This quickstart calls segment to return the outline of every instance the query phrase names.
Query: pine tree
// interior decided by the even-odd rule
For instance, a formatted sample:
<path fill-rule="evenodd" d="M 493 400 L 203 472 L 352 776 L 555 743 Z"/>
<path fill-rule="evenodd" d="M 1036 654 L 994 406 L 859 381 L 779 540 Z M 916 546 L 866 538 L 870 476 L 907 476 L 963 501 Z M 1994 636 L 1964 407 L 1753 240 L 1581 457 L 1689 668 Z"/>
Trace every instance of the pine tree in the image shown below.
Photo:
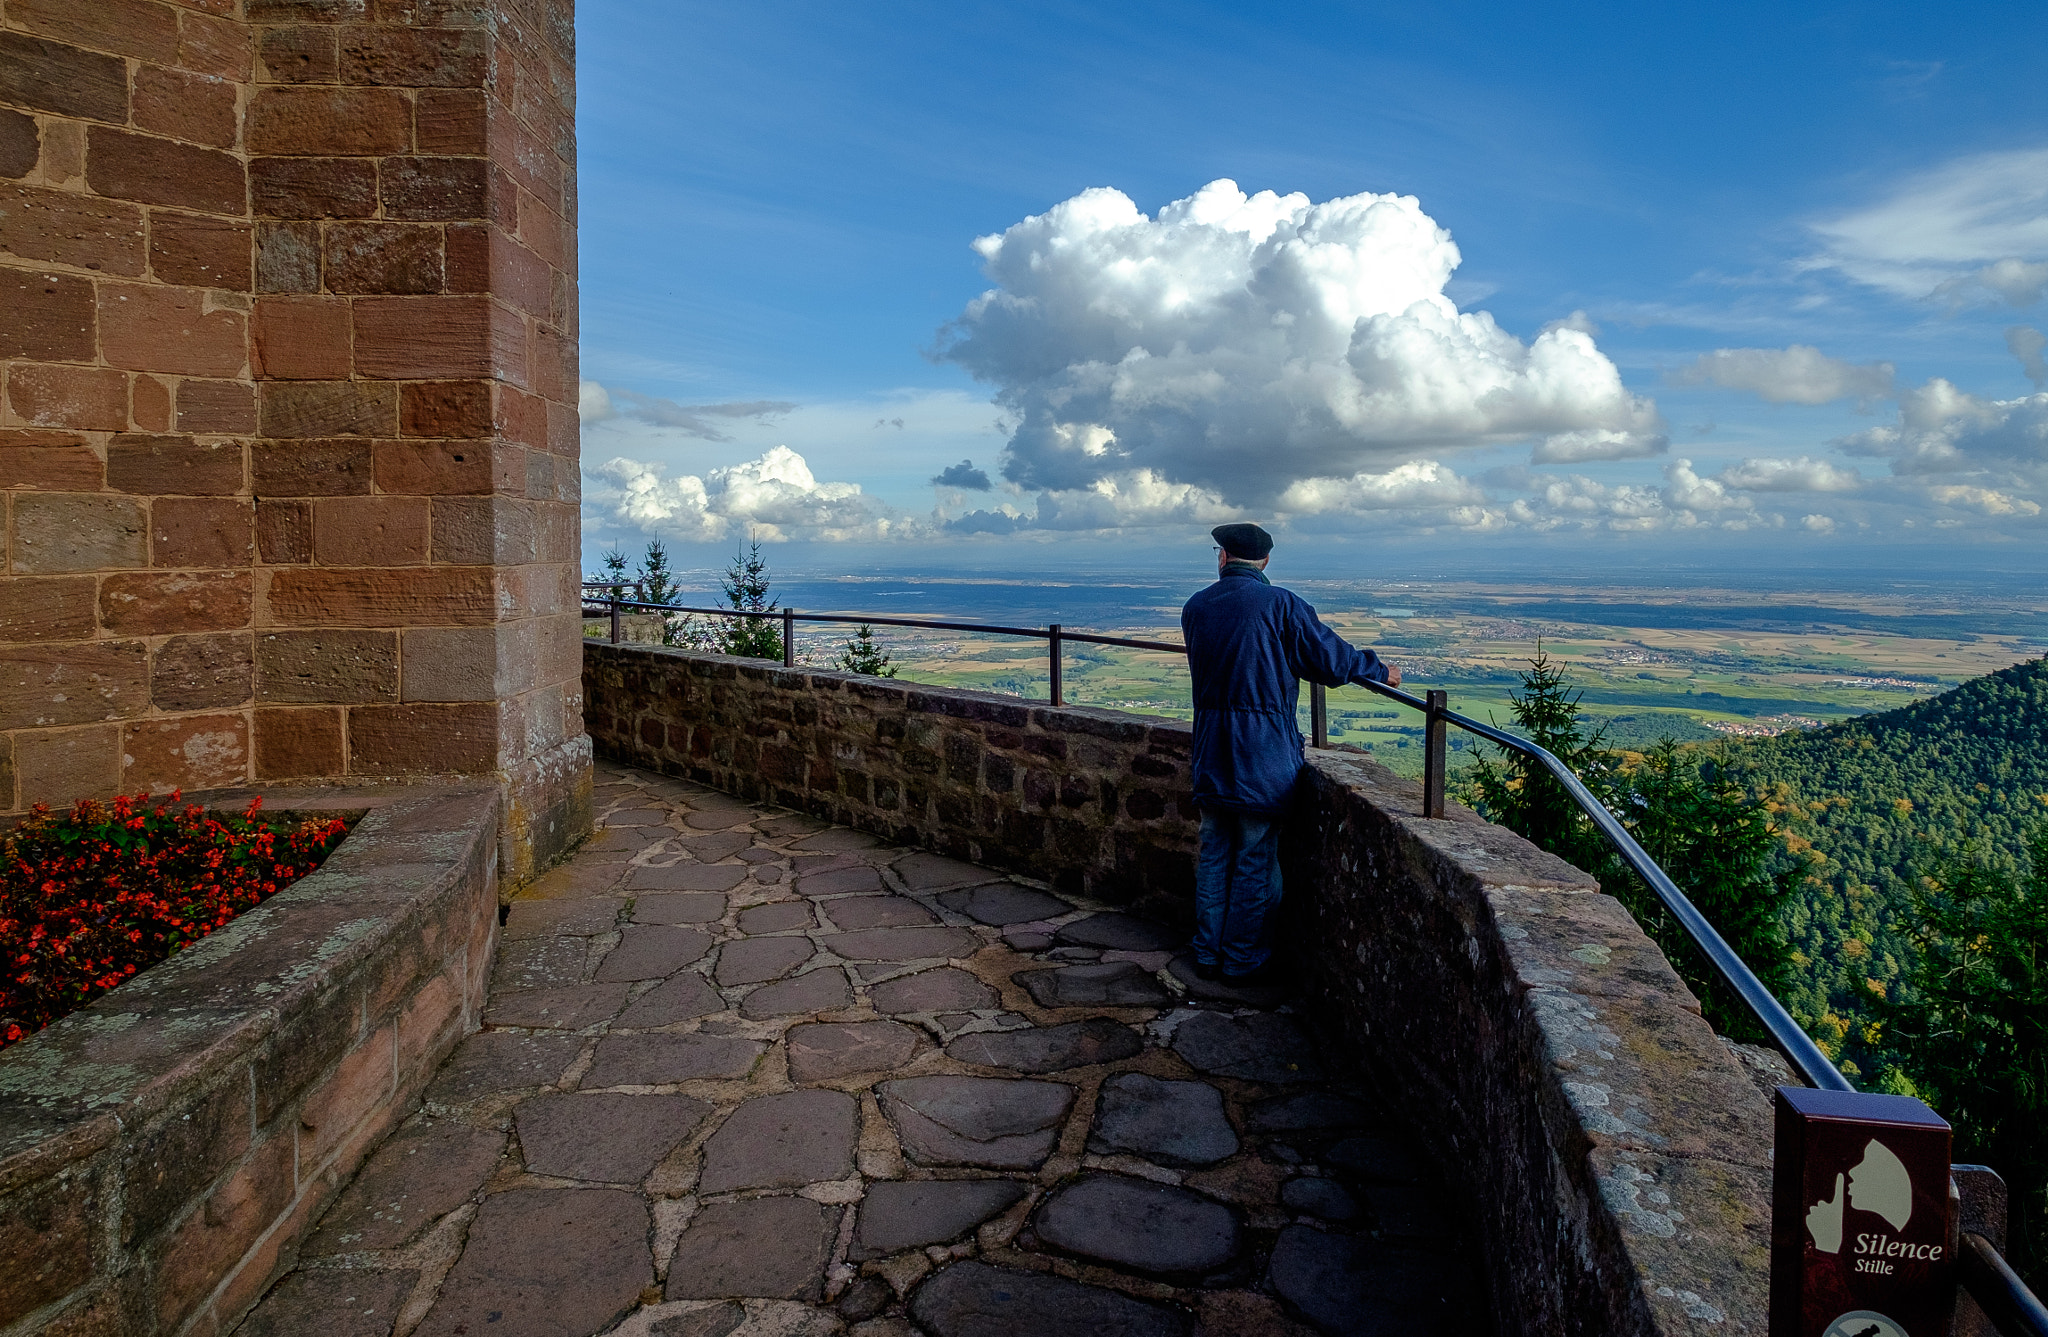
<path fill-rule="evenodd" d="M 650 539 L 646 547 L 645 556 L 638 574 L 642 589 L 641 597 L 644 602 L 662 605 L 675 605 L 679 594 L 663 543 L 657 539 Z"/>
<path fill-rule="evenodd" d="M 622 550 L 615 546 L 602 554 L 603 575 L 599 578 L 606 582 L 607 594 L 610 599 L 626 599 L 627 577 L 627 559 Z"/>
<path fill-rule="evenodd" d="M 778 609 L 777 601 L 769 597 L 770 579 L 758 542 L 750 542 L 746 551 L 736 553 L 723 578 L 724 606 L 741 612 L 770 613 Z M 784 651 L 778 618 L 765 616 L 720 618 L 715 634 L 718 652 L 736 656 L 781 659 Z"/>
<path fill-rule="evenodd" d="M 1481 755 L 1469 770 L 1466 791 L 1487 818 L 1514 831 L 1605 881 L 1619 868 L 1610 847 L 1567 792 L 1544 768 L 1516 753 L 1504 752 L 1499 762 Z M 1583 693 L 1570 689 L 1561 666 L 1548 659 L 1539 641 L 1535 656 L 1521 675 L 1523 692 L 1510 695 L 1510 710 L 1521 733 L 1575 772 L 1599 800 L 1615 806 L 1617 758 L 1604 747 L 1604 728 L 1587 733 L 1578 707 Z"/>
<path fill-rule="evenodd" d="M 1957 1160 L 1981 1160 L 2007 1178 L 2010 1209 L 2008 1258 L 2038 1291 L 2048 1280 L 2048 824 L 2033 830 L 2024 874 L 2009 873 L 1979 848 L 1941 862 L 1912 892 L 1912 936 L 1920 952 L 1910 991 L 1878 1006 L 1879 1021 L 1918 1090 L 1955 1128 Z"/>
<path fill-rule="evenodd" d="M 838 666 L 845 671 L 873 676 L 892 678 L 897 676 L 898 670 L 892 665 L 890 655 L 874 641 L 870 624 L 861 624 L 855 636 L 850 638 L 838 661 Z"/>

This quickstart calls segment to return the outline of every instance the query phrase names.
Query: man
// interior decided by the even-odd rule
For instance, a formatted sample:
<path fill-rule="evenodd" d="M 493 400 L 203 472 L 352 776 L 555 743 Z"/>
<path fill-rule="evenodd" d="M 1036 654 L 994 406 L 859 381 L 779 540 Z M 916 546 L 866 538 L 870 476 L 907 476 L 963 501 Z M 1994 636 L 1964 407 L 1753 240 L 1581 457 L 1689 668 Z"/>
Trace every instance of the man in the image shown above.
<path fill-rule="evenodd" d="M 1219 579 L 1186 602 L 1181 620 L 1194 687 L 1193 787 L 1201 817 L 1193 953 L 1195 972 L 1203 978 L 1253 986 L 1277 982 L 1265 933 L 1267 919 L 1281 898 L 1278 831 L 1303 766 L 1304 741 L 1296 723 L 1300 678 L 1330 686 L 1370 681 L 1399 685 L 1399 669 L 1344 641 L 1324 625 L 1308 603 L 1265 578 L 1273 538 L 1257 524 L 1238 523 L 1215 528 Z"/>

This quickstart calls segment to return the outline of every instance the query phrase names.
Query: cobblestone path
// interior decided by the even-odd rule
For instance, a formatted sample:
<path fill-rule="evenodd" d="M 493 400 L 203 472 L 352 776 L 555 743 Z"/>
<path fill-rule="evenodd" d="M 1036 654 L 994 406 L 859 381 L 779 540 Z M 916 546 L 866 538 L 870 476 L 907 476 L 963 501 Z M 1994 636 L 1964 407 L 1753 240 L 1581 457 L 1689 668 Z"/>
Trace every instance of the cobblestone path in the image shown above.
<path fill-rule="evenodd" d="M 1238 995 L 1195 980 L 1168 933 L 1147 922 L 1053 896 L 1039 886 L 644 772 L 599 764 L 599 835 L 515 900 L 504 927 L 484 1026 L 439 1072 L 418 1112 L 386 1141 L 323 1218 L 300 1261 L 238 1329 L 246 1337 L 586 1337 L 909 1337 L 1365 1333 L 1479 1332 L 1480 1288 L 1433 1176 L 1395 1136 L 1374 1100 L 1329 1069 L 1279 998 Z"/>

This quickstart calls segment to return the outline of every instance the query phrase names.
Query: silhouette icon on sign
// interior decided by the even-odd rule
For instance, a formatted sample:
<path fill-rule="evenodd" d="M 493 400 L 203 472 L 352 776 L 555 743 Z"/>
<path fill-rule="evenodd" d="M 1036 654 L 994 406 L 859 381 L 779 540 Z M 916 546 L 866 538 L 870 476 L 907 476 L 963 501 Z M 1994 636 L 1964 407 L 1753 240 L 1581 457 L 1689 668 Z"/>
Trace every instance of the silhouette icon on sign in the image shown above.
<path fill-rule="evenodd" d="M 1836 1174 L 1833 1196 L 1812 1206 L 1807 1213 L 1806 1224 L 1818 1251 L 1835 1254 L 1840 1248 L 1844 1225 L 1844 1175 Z"/>
<path fill-rule="evenodd" d="M 1866 1146 L 1862 1160 L 1845 1175 L 1836 1174 L 1833 1195 L 1812 1205 L 1806 1213 L 1806 1225 L 1817 1250 L 1827 1253 L 1838 1253 L 1843 1239 L 1845 1206 L 1882 1217 L 1896 1230 L 1903 1230 L 1912 1216 L 1913 1192 L 1909 1173 L 1898 1155 L 1873 1138 Z M 1843 1333 L 1840 1337 L 1885 1337 L 1881 1329 L 1872 1333 Z M 1846 1205 L 1844 1199 L 1845 1180 L 1847 1192 Z"/>
<path fill-rule="evenodd" d="M 1866 1147 L 1864 1160 L 1849 1172 L 1850 1205 L 1860 1211 L 1872 1212 L 1884 1218 L 1897 1230 L 1903 1230 L 1910 1219 L 1913 1207 L 1913 1192 L 1909 1173 L 1900 1158 L 1883 1144 L 1873 1139 Z"/>

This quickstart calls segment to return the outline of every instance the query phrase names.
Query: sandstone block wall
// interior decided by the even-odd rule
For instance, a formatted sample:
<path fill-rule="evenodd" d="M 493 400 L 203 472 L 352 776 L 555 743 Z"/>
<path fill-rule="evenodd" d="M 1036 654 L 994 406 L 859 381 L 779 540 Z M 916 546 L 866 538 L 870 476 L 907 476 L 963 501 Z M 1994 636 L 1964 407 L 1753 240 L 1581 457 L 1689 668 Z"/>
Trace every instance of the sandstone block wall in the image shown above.
<path fill-rule="evenodd" d="M 295 1259 L 299 1242 L 370 1151 L 413 1108 L 442 1059 L 480 1022 L 497 929 L 496 838 L 501 801 L 494 786 L 460 791 L 281 793 L 281 806 L 370 809 L 323 867 L 206 939 L 0 1055 L 0 1300 L 0 1329 L 10 1333 L 117 1334 L 134 1337 L 227 1333 Z"/>
<path fill-rule="evenodd" d="M 0 11 L 0 490 L 5 507 L 0 573 L 0 814 L 92 794 L 308 778 L 494 774 L 509 793 L 507 867 L 516 876 L 587 826 L 587 745 L 581 738 L 572 10 L 567 0 L 10 0 Z"/>
<path fill-rule="evenodd" d="M 1191 894 L 1196 820 L 1190 797 L 1189 732 L 1185 725 L 1085 707 L 1054 708 L 989 694 L 928 688 L 892 680 L 676 650 L 589 641 L 584 646 L 588 722 L 593 742 L 605 755 L 872 831 L 888 839 L 1018 871 L 1113 902 L 1149 901 L 1163 913 L 1185 914 Z"/>

